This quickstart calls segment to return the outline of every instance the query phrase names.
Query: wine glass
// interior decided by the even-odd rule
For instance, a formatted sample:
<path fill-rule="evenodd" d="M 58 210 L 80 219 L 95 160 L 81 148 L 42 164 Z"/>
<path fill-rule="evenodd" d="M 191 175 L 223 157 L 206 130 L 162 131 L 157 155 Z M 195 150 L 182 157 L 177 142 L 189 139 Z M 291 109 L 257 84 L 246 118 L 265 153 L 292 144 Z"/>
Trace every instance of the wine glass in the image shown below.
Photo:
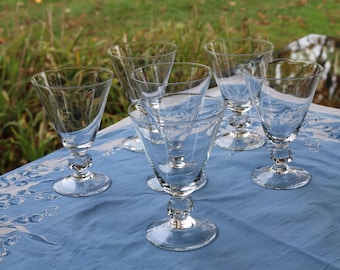
<path fill-rule="evenodd" d="M 250 91 L 253 103 L 258 113 L 264 131 L 269 140 L 272 144 L 271 157 L 273 161 L 273 165 L 259 168 L 254 170 L 252 174 L 252 178 L 254 182 L 261 186 L 274 189 L 294 189 L 305 185 L 311 180 L 311 175 L 305 169 L 289 166 L 288 163 L 293 160 L 289 147 L 290 143 L 295 139 L 298 134 L 313 98 L 318 83 L 322 75 L 323 69 L 319 64 L 299 60 L 285 59 L 276 59 L 270 62 L 267 69 L 262 68 L 259 62 L 248 63 L 243 66 L 242 71 L 245 75 L 247 84 Z"/>
<path fill-rule="evenodd" d="M 72 157 L 69 161 L 69 167 L 75 170 L 73 174 L 62 179 L 54 183 L 53 187 L 56 192 L 63 195 L 73 197 L 79 197 L 88 196 L 99 193 L 107 189 L 111 184 L 111 180 L 107 175 L 96 173 L 92 173 L 88 169 L 92 164 L 92 158 L 87 152 L 94 142 L 97 131 L 98 131 L 112 81 L 113 73 L 108 69 L 97 67 L 71 67 L 52 70 L 43 71 L 34 75 L 31 79 L 31 81 L 49 118 L 59 136 L 64 147 L 70 150 Z"/>
<path fill-rule="evenodd" d="M 265 40 L 245 38 L 241 39 L 229 39 L 213 41 L 206 44 L 204 48 L 207 55 L 214 74 L 215 80 L 220 91 L 228 107 L 232 113 L 229 120 L 229 124 L 233 127 L 232 131 L 223 134 L 217 137 L 216 144 L 222 148 L 229 150 L 234 150 L 239 151 L 256 149 L 264 145 L 265 141 L 264 137 L 248 129 L 250 125 L 250 121 L 248 112 L 252 107 L 251 99 L 243 77 L 240 70 L 242 64 L 255 60 L 260 62 L 263 66 L 267 65 L 272 55 L 274 45 L 270 42 Z"/>
<path fill-rule="evenodd" d="M 225 109 L 223 100 L 206 96 L 202 100 L 196 117 L 192 118 L 192 102 L 196 103 L 197 98 L 202 98 L 194 94 L 169 94 L 159 100 L 159 111 L 157 115 L 144 114 L 136 108 L 136 103 L 129 106 L 129 114 L 143 143 L 145 152 L 152 167 L 164 191 L 172 196 L 167 207 L 169 218 L 151 223 L 146 230 L 146 236 L 149 241 L 156 246 L 163 249 L 177 251 L 193 250 L 209 244 L 217 235 L 217 227 L 208 220 L 201 218 L 194 218 L 190 215 L 193 208 L 193 202 L 190 194 L 197 189 L 197 182 L 200 178 L 200 174 L 208 159 L 221 120 Z M 178 159 L 180 154 L 182 158 Z"/>
<path fill-rule="evenodd" d="M 162 62 L 171 63 L 174 61 L 177 49 L 176 45 L 170 42 L 156 41 L 138 41 L 140 42 L 118 43 L 107 49 L 107 53 L 111 60 L 114 69 L 118 77 L 124 91 L 130 103 L 135 101 L 140 98 L 136 89 L 131 83 L 130 77 L 133 70 L 139 67 L 150 64 Z M 124 139 L 122 143 L 124 148 L 130 151 L 143 153 L 143 147 L 137 135 L 133 135 Z"/>
<path fill-rule="evenodd" d="M 199 110 L 199 107 L 204 96 L 208 88 L 212 74 L 211 70 L 208 66 L 196 63 L 186 62 L 174 62 L 169 73 L 169 63 L 157 63 L 138 68 L 133 71 L 131 78 L 137 89 L 141 98 L 142 107 L 152 116 L 159 118 L 160 108 L 160 101 L 163 97 L 165 95 L 177 93 L 196 94 L 190 97 L 191 101 L 186 103 L 192 106 L 186 110 L 191 109 L 191 113 L 186 115 L 190 118 L 186 120 L 191 120 L 195 118 Z M 156 178 L 149 178 L 148 184 L 154 191 L 163 191 Z M 200 180 L 197 183 L 196 188 L 200 189 L 206 184 L 208 180 L 203 166 Z M 180 145 L 176 145 L 177 150 L 180 150 Z M 181 158 L 178 158 L 178 163 L 181 163 Z"/>

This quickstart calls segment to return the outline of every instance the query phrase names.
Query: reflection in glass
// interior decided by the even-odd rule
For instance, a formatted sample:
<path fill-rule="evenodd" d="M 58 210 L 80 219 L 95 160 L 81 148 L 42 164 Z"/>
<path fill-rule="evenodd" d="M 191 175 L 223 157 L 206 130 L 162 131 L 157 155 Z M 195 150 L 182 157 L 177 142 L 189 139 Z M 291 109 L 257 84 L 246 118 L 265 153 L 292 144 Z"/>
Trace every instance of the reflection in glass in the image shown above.
<path fill-rule="evenodd" d="M 172 94 L 161 99 L 159 103 L 160 110 L 168 111 L 166 114 L 160 113 L 157 119 L 136 109 L 135 104 L 130 105 L 129 114 L 133 121 L 136 129 L 143 142 L 145 152 L 157 178 L 164 191 L 171 195 L 168 207 L 169 219 L 157 221 L 149 225 L 146 232 L 147 239 L 156 246 L 166 250 L 180 251 L 193 250 L 209 244 L 217 236 L 217 227 L 207 219 L 191 217 L 191 212 L 193 208 L 193 204 L 190 194 L 197 189 L 197 182 L 201 178 L 202 169 L 207 161 L 225 108 L 223 101 L 215 98 L 205 97 L 194 119 L 187 119 L 192 110 L 187 111 L 186 108 L 190 108 L 191 99 L 192 95 Z M 175 99 L 178 103 L 172 103 Z"/>
<path fill-rule="evenodd" d="M 134 69 L 150 64 L 159 63 L 168 63 L 170 64 L 174 61 L 177 49 L 176 45 L 172 43 L 160 41 L 141 41 L 139 42 L 117 43 L 108 49 L 107 52 L 111 60 L 114 70 L 129 101 L 132 102 L 136 101 L 140 98 L 137 90 L 131 81 L 131 74 Z M 137 135 L 134 135 L 123 139 L 123 147 L 130 151 L 143 153 L 142 145 Z"/>
<path fill-rule="evenodd" d="M 254 61 L 265 68 L 271 57 L 273 49 L 273 45 L 270 41 L 255 39 L 226 39 L 207 43 L 204 47 L 214 74 L 215 80 L 220 91 L 228 107 L 232 113 L 229 120 L 229 124 L 233 127 L 232 131 L 217 137 L 216 144 L 221 147 L 228 150 L 252 150 L 260 147 L 266 142 L 264 137 L 250 130 L 247 128 L 251 125 L 248 112 L 252 108 L 252 104 L 248 89 L 245 82 L 240 69 L 243 64 Z"/>
<path fill-rule="evenodd" d="M 249 63 L 244 66 L 242 70 L 245 75 L 247 84 L 249 88 L 254 105 L 259 115 L 264 132 L 272 144 L 271 157 L 273 161 L 272 165 L 256 169 L 253 173 L 252 176 L 254 182 L 264 187 L 276 189 L 294 189 L 305 185 L 311 180 L 311 175 L 305 169 L 288 166 L 288 163 L 292 161 L 292 155 L 289 146 L 295 139 L 299 132 L 314 96 L 315 91 L 322 74 L 323 69 L 320 65 L 304 61 L 284 59 L 278 59 L 270 62 L 267 69 L 262 69 L 258 63 Z"/>
<path fill-rule="evenodd" d="M 106 190 L 111 184 L 111 179 L 105 175 L 91 172 L 87 169 L 92 165 L 92 158 L 87 152 L 94 142 L 101 120 L 104 110 L 113 75 L 112 71 L 103 68 L 95 67 L 76 67 L 74 68 L 64 68 L 40 72 L 32 77 L 31 81 L 50 120 L 59 136 L 64 147 L 70 150 L 73 156 L 69 164 L 70 168 L 75 170 L 74 174 L 66 177 L 56 182 L 53 186 L 55 191 L 63 195 L 74 197 L 90 196 Z"/>
<path fill-rule="evenodd" d="M 138 68 L 132 72 L 132 80 L 139 92 L 143 109 L 151 116 L 155 117 L 155 120 L 159 121 L 166 117 L 167 121 L 171 120 L 175 121 L 179 117 L 184 117 L 177 115 L 183 111 L 180 107 L 184 104 L 188 121 L 193 120 L 196 116 L 200 108 L 201 101 L 207 90 L 212 75 L 211 70 L 208 66 L 195 63 L 185 62 L 174 62 L 171 66 L 167 63 L 158 63 Z M 153 190 L 162 191 L 157 179 L 153 177 L 148 179 L 148 184 Z M 208 178 L 204 172 L 204 168 L 202 168 L 201 178 L 197 185 L 198 189 L 202 188 L 207 182 Z M 173 96 L 173 98 L 168 97 L 166 102 L 161 102 L 164 95 L 176 94 L 195 94 L 190 96 Z M 175 149 L 179 153 L 181 148 L 180 142 L 173 140 L 173 145 L 171 147 L 175 153 Z M 181 161 L 181 155 L 178 153 L 177 161 L 173 160 L 179 166 L 183 165 Z M 168 67 L 171 67 L 170 72 Z M 185 100 L 183 103 L 181 99 Z M 175 108 L 171 110 L 168 108 Z"/>

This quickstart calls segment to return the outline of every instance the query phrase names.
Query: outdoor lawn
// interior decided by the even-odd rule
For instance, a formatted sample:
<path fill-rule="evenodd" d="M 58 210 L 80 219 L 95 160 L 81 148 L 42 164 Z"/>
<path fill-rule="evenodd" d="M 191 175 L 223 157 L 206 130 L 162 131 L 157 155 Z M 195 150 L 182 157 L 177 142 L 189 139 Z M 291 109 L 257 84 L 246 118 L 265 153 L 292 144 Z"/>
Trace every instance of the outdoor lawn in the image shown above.
<path fill-rule="evenodd" d="M 212 39 L 238 37 L 254 37 L 271 40 L 278 50 L 293 41 L 310 34 L 321 34 L 340 39 L 340 0 L 262 0 L 241 0 L 237 1 L 219 0 L 46 0 L 2 0 L 0 6 L 0 175 L 8 171 L 40 157 L 61 147 L 57 136 L 43 111 L 37 96 L 29 82 L 32 75 L 38 71 L 59 66 L 97 65 L 112 68 L 106 52 L 107 48 L 116 42 L 139 40 L 168 40 L 176 43 L 178 47 L 176 61 L 191 61 L 209 64 L 202 48 L 204 44 Z M 112 124 L 125 117 L 128 103 L 116 77 L 111 89 L 102 123 L 102 128 Z M 340 102 L 323 100 L 319 103 L 340 107 Z"/>

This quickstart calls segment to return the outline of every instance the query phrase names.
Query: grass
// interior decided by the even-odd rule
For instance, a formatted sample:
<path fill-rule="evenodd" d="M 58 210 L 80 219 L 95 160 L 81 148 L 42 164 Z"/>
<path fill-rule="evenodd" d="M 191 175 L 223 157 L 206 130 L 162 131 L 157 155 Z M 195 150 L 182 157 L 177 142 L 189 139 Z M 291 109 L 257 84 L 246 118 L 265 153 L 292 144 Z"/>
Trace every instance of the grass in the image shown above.
<path fill-rule="evenodd" d="M 337 0 L 300 0 L 272 1 L 242 0 L 236 1 L 214 0 L 169 0 L 165 1 L 151 0 L 85 0 L 81 1 L 71 0 L 34 0 L 26 1 L 6 0 L 0 4 L 0 90 L 0 174 L 36 159 L 56 149 L 61 146 L 53 129 L 42 109 L 39 101 L 29 82 L 31 76 L 38 71 L 56 66 L 97 65 L 112 68 L 105 50 L 113 43 L 119 41 L 144 40 L 167 40 L 175 42 L 179 49 L 176 60 L 208 63 L 202 48 L 204 43 L 212 39 L 230 37 L 242 37 L 249 36 L 271 40 L 278 48 L 303 36 L 314 33 L 340 37 L 340 6 Z M 102 123 L 103 128 L 126 116 L 127 100 L 122 92 L 118 80 L 114 79 Z"/>

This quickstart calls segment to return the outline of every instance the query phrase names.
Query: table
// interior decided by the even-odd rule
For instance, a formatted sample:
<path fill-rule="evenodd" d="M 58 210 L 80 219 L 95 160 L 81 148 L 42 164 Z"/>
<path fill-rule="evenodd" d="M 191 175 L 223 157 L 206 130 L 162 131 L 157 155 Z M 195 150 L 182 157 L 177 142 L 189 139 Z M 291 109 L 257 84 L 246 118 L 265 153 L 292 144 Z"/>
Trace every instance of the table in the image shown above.
<path fill-rule="evenodd" d="M 146 184 L 146 179 L 152 172 L 144 154 L 133 153 L 121 148 L 121 142 L 123 138 L 134 133 L 131 121 L 127 118 L 99 132 L 93 148 L 89 151 L 94 161 L 92 171 L 105 172 L 112 178 L 113 184 L 107 191 L 91 197 L 81 198 L 69 198 L 58 195 L 52 189 L 53 181 L 69 172 L 67 166 L 68 150 L 61 149 L 31 163 L 0 176 L 0 269 L 210 269 L 340 269 L 340 128 L 340 110 L 312 104 L 297 140 L 290 146 L 293 152 L 293 164 L 306 168 L 312 175 L 312 181 L 306 186 L 295 190 L 283 191 L 262 188 L 251 181 L 251 172 L 254 168 L 271 163 L 267 146 L 252 151 L 232 152 L 214 146 L 206 170 L 209 181 L 203 189 L 193 193 L 195 207 L 192 216 L 202 216 L 214 222 L 219 230 L 217 238 L 210 245 L 194 251 L 182 252 L 165 251 L 155 247 L 145 239 L 145 229 L 151 221 L 166 217 L 166 208 L 169 196 L 151 191 Z M 260 128 L 253 111 L 254 128 Z"/>

